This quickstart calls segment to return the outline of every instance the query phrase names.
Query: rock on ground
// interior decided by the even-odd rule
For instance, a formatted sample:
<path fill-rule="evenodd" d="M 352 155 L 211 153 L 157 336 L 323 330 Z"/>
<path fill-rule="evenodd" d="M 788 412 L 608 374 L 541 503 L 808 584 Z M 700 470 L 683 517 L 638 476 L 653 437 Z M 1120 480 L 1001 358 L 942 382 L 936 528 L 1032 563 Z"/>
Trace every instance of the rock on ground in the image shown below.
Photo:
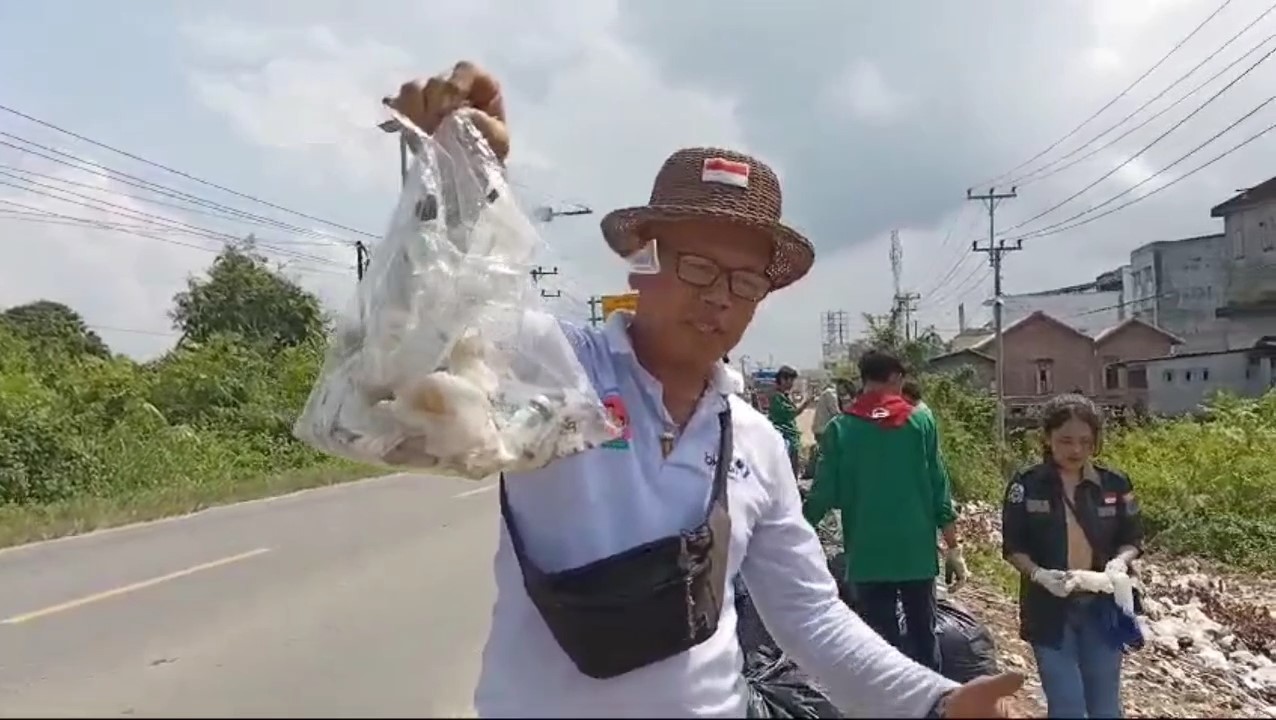
<path fill-rule="evenodd" d="M 1172 559 L 1153 556 L 1139 562 L 1138 572 L 1143 586 L 1146 617 L 1140 618 L 1146 642 L 1145 649 L 1127 655 L 1124 673 L 1124 704 L 1128 717 L 1215 717 L 1276 718 L 1276 580 L 1225 570 L 1193 559 Z M 976 578 L 956 595 L 989 627 L 997 641 L 1002 665 L 1028 675 L 1027 689 L 1019 699 L 1024 716 L 1044 716 L 1044 703 L 1030 647 L 1018 638 L 1017 602 L 985 578 Z M 1001 538 L 996 509 L 972 504 L 963 509 L 961 528 L 966 541 L 998 546 Z"/>

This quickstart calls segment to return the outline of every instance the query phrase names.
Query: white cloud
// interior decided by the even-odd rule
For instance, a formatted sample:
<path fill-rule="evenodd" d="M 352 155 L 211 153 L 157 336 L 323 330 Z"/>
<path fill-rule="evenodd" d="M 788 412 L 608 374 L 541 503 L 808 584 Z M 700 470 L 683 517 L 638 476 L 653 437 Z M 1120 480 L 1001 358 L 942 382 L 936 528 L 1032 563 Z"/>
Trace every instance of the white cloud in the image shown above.
<path fill-rule="evenodd" d="M 157 228 L 155 221 L 137 214 L 155 210 L 120 194 L 129 189 L 100 175 L 66 170 L 49 173 L 49 168 L 19 161 L 18 167 L 54 176 L 42 177 L 15 172 L 33 182 L 15 181 L 10 175 L 0 179 L 27 189 L 0 187 L 0 218 L 6 235 L 32 249 L 20 263 L 6 263 L 0 274 L 0 308 L 43 299 L 61 302 L 80 312 L 88 324 L 104 327 L 98 331 L 114 350 L 150 357 L 167 349 L 175 339 L 165 334 L 172 329 L 161 308 L 169 308 L 172 295 L 183 287 L 185 275 L 207 264 L 213 255 L 197 248 L 217 248 L 216 242 L 178 231 Z M 73 222 L 68 217 L 125 227 L 129 232 L 102 229 Z M 112 208 L 49 188 L 58 188 L 117 205 Z M 70 186 L 60 180 L 83 184 Z"/>
<path fill-rule="evenodd" d="M 293 160 L 297 177 L 303 181 L 318 166 L 338 165 L 352 183 L 384 185 L 387 161 L 394 145 L 373 129 L 384 117 L 377 101 L 392 89 L 385 84 L 386 77 L 410 77 L 412 65 L 409 53 L 365 38 L 347 39 L 321 24 L 297 29 L 268 30 L 219 20 L 205 25 L 186 27 L 184 33 L 207 66 L 191 73 L 192 91 L 207 107 L 224 114 L 253 143 L 276 151 Z"/>
<path fill-rule="evenodd" d="M 575 5 L 552 3 L 534 18 L 539 34 L 520 33 L 512 45 L 524 67 L 539 62 L 553 67 L 535 94 L 507 81 L 504 89 L 512 130 L 511 176 L 527 204 L 560 203 L 581 197 L 600 214 L 616 207 L 645 203 L 659 162 L 674 149 L 690 145 L 721 145 L 747 149 L 731 97 L 667 85 L 650 63 L 614 35 L 615 9 L 600 1 L 582 14 Z M 374 120 L 342 109 L 375 107 L 375 100 L 397 88 L 402 79 L 449 66 L 459 55 L 421 57 L 401 48 L 354 38 L 329 27 L 312 27 L 304 31 L 244 27 L 224 18 L 188 26 L 189 36 L 202 39 L 192 75 L 192 90 L 210 109 L 223 115 L 248 141 L 295 158 L 300 173 L 348 172 L 347 181 L 391 194 L 384 179 L 387 150 L 381 138 L 359 142 Z M 595 217 L 578 220 L 564 218 L 542 228 L 548 244 L 543 263 L 560 267 L 560 275 L 545 282 L 565 294 L 556 307 L 585 319 L 588 295 L 625 292 L 623 267 L 602 242 Z M 509 46 L 487 47 L 484 42 L 503 43 L 505 37 L 474 36 L 469 58 L 511 53 Z M 455 21 L 461 25 L 511 22 L 505 5 Z M 236 57 L 252 58 L 256 46 L 272 47 L 274 59 L 252 67 L 233 68 Z M 499 59 L 492 67 L 503 78 Z"/>
<path fill-rule="evenodd" d="M 545 286 L 566 291 L 560 310 L 586 317 L 585 296 L 624 291 L 623 267 L 598 237 L 597 217 L 609 209 L 644 202 L 660 161 L 681 145 L 720 144 L 753 151 L 774 166 L 785 184 L 787 220 L 809 234 L 819 250 L 815 269 L 805 281 L 767 301 L 739 352 L 808 366 L 819 356 L 819 311 L 884 312 L 890 303 L 889 228 L 898 227 L 905 242 L 905 287 L 923 293 L 921 320 L 953 329 L 957 302 L 966 302 L 972 323 L 990 289 L 985 257 L 969 252 L 970 240 L 986 238 L 987 215 L 963 196 L 966 186 L 1027 159 L 1113 98 L 1215 8 L 1218 0 L 1086 0 L 1055 4 L 998 4 L 996 13 L 958 3 L 798 3 L 785 11 L 724 0 L 470 1 L 391 0 L 368 6 L 327 0 L 280 0 L 255 8 L 245 4 L 196 6 L 180 24 L 176 49 L 141 38 L 131 52 L 152 54 L 155 73 L 117 78 L 121 88 L 152 96 L 170 68 L 177 68 L 187 90 L 165 88 L 175 108 L 192 101 L 174 132 L 199 132 L 209 151 L 243 172 L 226 183 L 363 228 L 379 229 L 395 198 L 395 140 L 377 131 L 378 100 L 409 76 L 438 72 L 465 56 L 491 68 L 504 83 L 515 141 L 511 172 L 527 205 L 581 203 L 596 209 L 595 217 L 559 219 L 544 227 L 546 264 L 561 267 Z M 1199 234 L 1218 227 L 1207 209 L 1241 187 L 1268 179 L 1273 138 L 1256 144 L 1152 198 L 1070 232 L 1031 239 L 1006 262 L 1006 290 L 1018 292 L 1082 282 L 1119 264 L 1141 243 Z M 204 267 L 211 255 L 137 239 L 148 248 L 95 257 L 80 245 L 87 232 L 40 224 L 37 256 L 18 269 L 0 268 L 0 301 L 21 302 L 43 296 L 71 298 L 100 324 L 164 329 L 163 312 L 187 272 Z M 1261 68 L 1206 110 L 1096 188 L 1033 224 L 1037 228 L 1105 200 L 1160 169 L 1266 97 Z M 1027 184 L 997 211 L 999 229 L 1021 223 L 1088 184 L 1160 134 L 1223 84 L 1216 85 L 1102 153 L 1055 175 Z M 1072 151 L 1169 84 L 1266 7 L 1266 0 L 1236 0 L 1170 60 L 1087 126 L 1021 173 Z M 341 306 L 350 292 L 349 247 L 294 247 L 344 264 L 337 275 L 300 275 L 332 305 Z M 1232 134 L 1127 197 L 1141 196 L 1270 122 L 1270 107 Z M 1275 13 L 1154 107 L 1159 108 L 1276 29 Z M 176 165 L 202 176 L 207 159 L 192 154 Z M 0 221 L 6 233 L 29 232 L 25 223 Z M 264 234 L 272 240 L 298 239 L 277 227 Z M 45 87 L 71 86 L 79 77 L 54 78 Z M 228 204 L 273 214 L 238 197 Z M 83 122 L 66 115 L 52 118 L 79 130 Z M 122 338 L 119 347 L 147 349 L 136 339 Z M 114 137 L 91 122 L 86 133 Z"/>
<path fill-rule="evenodd" d="M 909 109 L 908 98 L 892 86 L 884 76 L 877 64 L 864 58 L 859 58 L 850 63 L 840 78 L 827 89 L 826 102 L 837 112 L 847 115 L 867 124 L 885 124 L 897 118 Z"/>

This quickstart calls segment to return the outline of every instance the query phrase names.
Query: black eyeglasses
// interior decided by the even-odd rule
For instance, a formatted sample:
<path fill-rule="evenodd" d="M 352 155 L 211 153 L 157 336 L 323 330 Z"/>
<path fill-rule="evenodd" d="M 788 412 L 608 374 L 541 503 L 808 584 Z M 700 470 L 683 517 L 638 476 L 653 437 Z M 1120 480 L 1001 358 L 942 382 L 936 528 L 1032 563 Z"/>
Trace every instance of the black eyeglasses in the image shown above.
<path fill-rule="evenodd" d="M 763 274 L 747 270 L 725 270 L 714 261 L 704 257 L 690 254 L 679 254 L 676 273 L 680 280 L 696 287 L 710 287 L 726 272 L 728 279 L 728 287 L 731 293 L 741 299 L 751 302 L 758 302 L 770 292 L 772 286 L 770 280 Z"/>

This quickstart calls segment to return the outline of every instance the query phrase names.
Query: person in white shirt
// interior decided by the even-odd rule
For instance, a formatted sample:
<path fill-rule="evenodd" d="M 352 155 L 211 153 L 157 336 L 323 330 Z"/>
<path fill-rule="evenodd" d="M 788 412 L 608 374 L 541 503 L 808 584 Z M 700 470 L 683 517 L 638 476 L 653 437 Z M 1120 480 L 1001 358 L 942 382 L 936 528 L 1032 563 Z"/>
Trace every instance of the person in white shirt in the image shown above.
<path fill-rule="evenodd" d="M 842 410 L 841 396 L 850 393 L 845 391 L 847 381 L 839 378 L 833 383 L 826 386 L 819 395 L 816 401 L 811 426 L 817 447 L 824 428 L 829 421 L 841 414 Z"/>
<path fill-rule="evenodd" d="M 738 343 L 763 298 L 805 276 L 815 257 L 810 241 L 780 222 L 781 190 L 773 170 L 751 157 L 725 149 L 696 148 L 676 151 L 659 170 L 648 205 L 610 212 L 602 221 L 602 234 L 613 251 L 625 258 L 655 239 L 661 271 L 632 275 L 629 280 L 642 299 L 635 314 L 616 312 L 598 331 L 544 319 L 541 353 L 570 346 L 622 428 L 613 441 L 538 470 L 502 477 L 500 538 L 494 566 L 497 593 L 474 704 L 481 717 L 745 717 L 748 695 L 736 633 L 732 578 L 742 573 L 765 623 L 781 647 L 850 714 L 879 717 L 1004 717 L 1003 699 L 1021 687 L 1022 676 L 1007 674 L 958 685 L 908 659 L 875 634 L 840 600 L 817 537 L 805 520 L 782 440 L 767 420 L 735 395 L 721 358 Z M 450 77 L 408 82 L 387 102 L 430 133 L 449 112 L 463 106 L 484 116 L 475 122 L 502 159 L 510 147 L 498 85 L 470 63 L 461 63 Z"/>
<path fill-rule="evenodd" d="M 722 359 L 725 373 L 729 381 L 732 393 L 741 397 L 745 397 L 747 389 L 743 374 L 738 371 L 731 365 L 729 357 L 724 355 Z"/>

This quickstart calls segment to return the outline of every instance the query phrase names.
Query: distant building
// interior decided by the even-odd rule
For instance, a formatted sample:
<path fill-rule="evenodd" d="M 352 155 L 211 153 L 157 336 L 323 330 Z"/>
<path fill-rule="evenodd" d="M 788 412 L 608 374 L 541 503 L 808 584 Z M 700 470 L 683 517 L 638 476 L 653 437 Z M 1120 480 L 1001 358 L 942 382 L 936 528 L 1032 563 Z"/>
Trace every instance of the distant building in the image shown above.
<path fill-rule="evenodd" d="M 1276 177 L 1236 195 L 1211 209 L 1210 216 L 1224 219 L 1224 232 L 1173 241 L 1153 242 L 1133 250 L 1124 292 L 1131 314 L 1183 338 L 1184 345 L 1179 352 L 1190 353 L 1250 348 L 1259 338 L 1276 334 Z"/>
<path fill-rule="evenodd" d="M 1124 293 L 1132 316 L 1171 332 L 1184 340 L 1183 352 L 1208 351 L 1228 348 L 1228 321 L 1217 318 L 1217 311 L 1222 302 L 1228 265 L 1225 235 L 1220 233 L 1171 241 L 1157 241 L 1139 247 L 1132 252 Z"/>
<path fill-rule="evenodd" d="M 1182 340 L 1141 320 L 1130 318 L 1090 335 L 1042 311 L 1036 311 L 1005 327 L 1005 396 L 1012 415 L 1024 414 L 1028 408 L 1057 393 L 1079 391 L 1105 406 L 1140 408 L 1147 403 L 1147 381 L 1136 368 L 1132 373 L 1123 363 L 1129 359 L 1165 356 Z M 930 361 L 929 369 L 942 372 L 967 367 L 973 369 L 978 378 L 988 378 L 991 389 L 996 370 L 996 339 L 990 335 L 968 347 L 954 350 Z"/>
<path fill-rule="evenodd" d="M 1276 337 L 1259 339 L 1254 347 L 1231 350 L 1190 353 L 1143 359 L 1134 359 L 1124 363 L 1127 374 L 1137 373 L 1147 379 L 1146 406 L 1152 414 L 1177 415 L 1197 412 L 1208 399 L 1221 391 L 1242 397 L 1257 398 L 1276 387 Z"/>
<path fill-rule="evenodd" d="M 1127 317 L 1121 270 L 1114 270 L 1100 276 L 1091 282 L 1038 292 L 1003 295 L 1003 323 L 1014 323 L 1036 312 L 1041 311 L 1085 334 L 1093 334 L 1117 324 Z"/>
<path fill-rule="evenodd" d="M 1248 348 L 1263 337 L 1276 335 L 1276 176 L 1258 185 L 1241 192 L 1211 209 L 1211 216 L 1223 218 L 1228 261 L 1223 274 L 1223 292 L 1216 315 L 1228 325 L 1228 345 L 1221 349 Z"/>
<path fill-rule="evenodd" d="M 956 373 L 965 368 L 973 370 L 976 387 L 989 392 L 995 392 L 995 375 L 996 361 L 994 357 L 978 350 L 967 347 L 954 350 L 931 359 L 927 365 L 927 369 L 933 372 L 946 373 Z"/>

